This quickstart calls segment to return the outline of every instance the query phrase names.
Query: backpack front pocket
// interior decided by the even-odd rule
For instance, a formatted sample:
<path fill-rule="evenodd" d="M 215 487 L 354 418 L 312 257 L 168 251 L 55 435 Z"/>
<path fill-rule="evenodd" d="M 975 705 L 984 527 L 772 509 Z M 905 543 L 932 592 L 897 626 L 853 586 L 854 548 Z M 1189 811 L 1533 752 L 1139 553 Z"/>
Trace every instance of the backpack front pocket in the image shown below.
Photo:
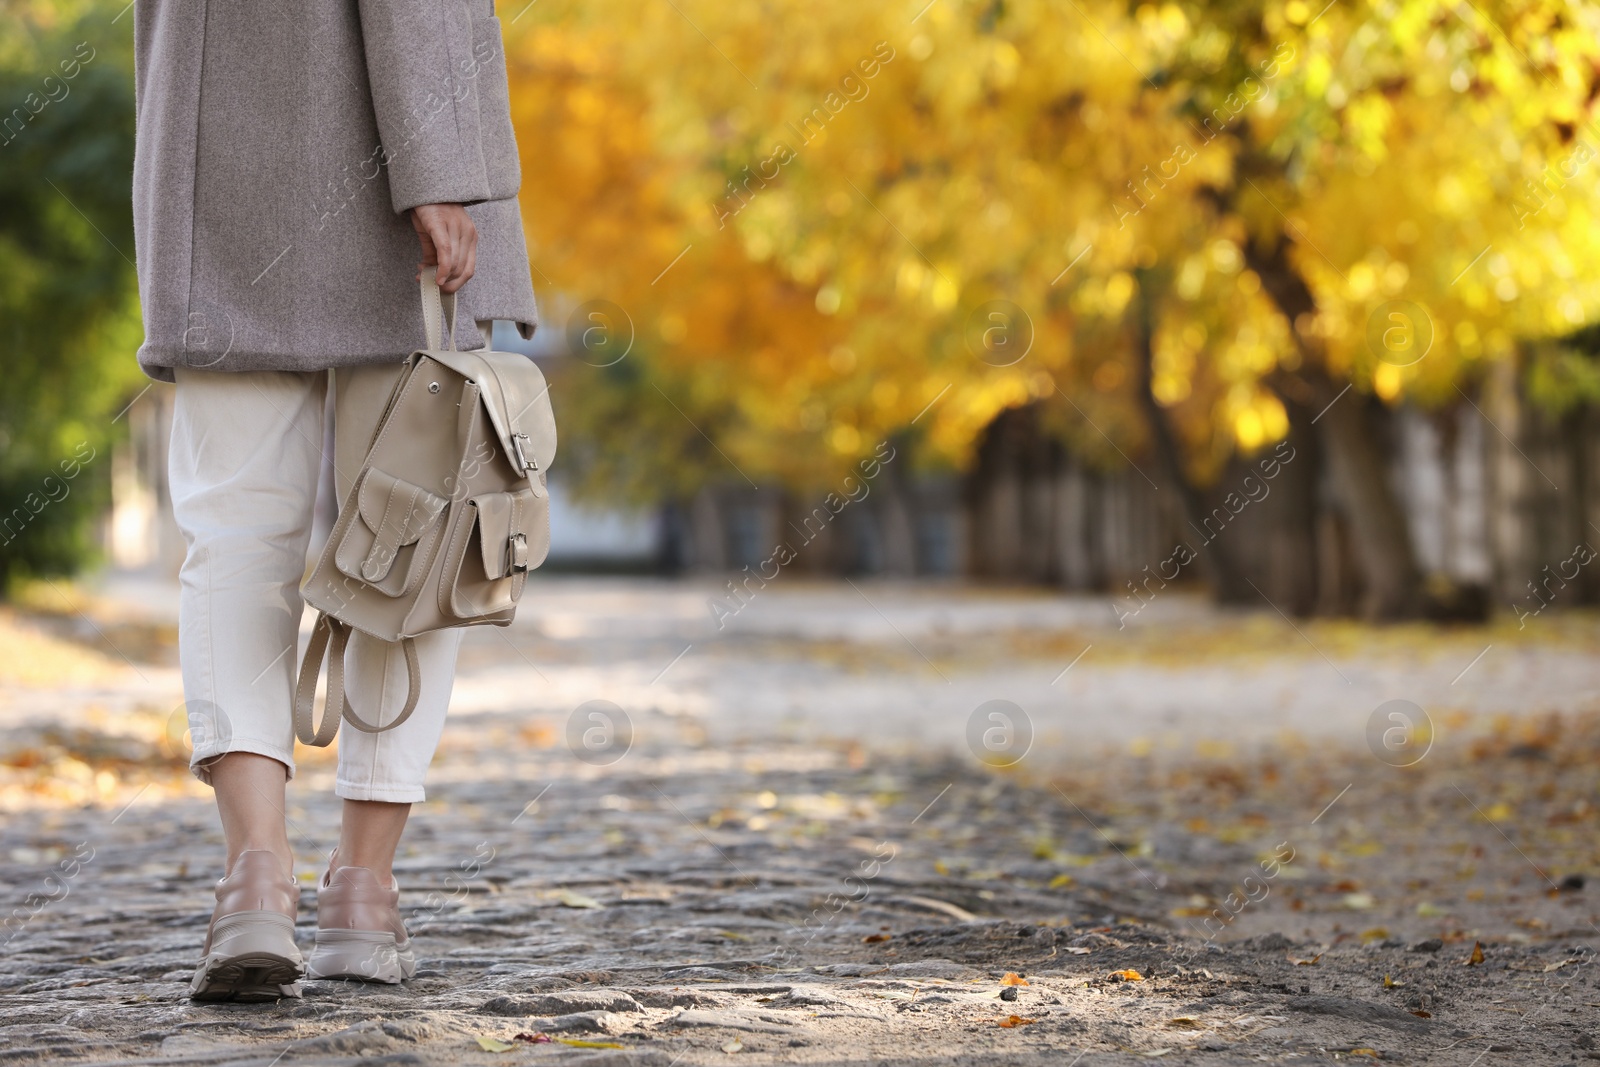
<path fill-rule="evenodd" d="M 349 523 L 336 551 L 335 562 L 339 571 L 391 597 L 401 597 L 412 591 L 421 575 L 447 502 L 446 498 L 372 467 L 367 469 L 354 493 L 358 513 Z"/>
<path fill-rule="evenodd" d="M 440 608 L 458 619 L 471 619 L 510 611 L 520 597 L 529 569 L 539 566 L 549 549 L 548 500 L 528 488 L 509 492 L 479 494 L 467 501 L 468 517 L 456 528 L 440 588 Z"/>

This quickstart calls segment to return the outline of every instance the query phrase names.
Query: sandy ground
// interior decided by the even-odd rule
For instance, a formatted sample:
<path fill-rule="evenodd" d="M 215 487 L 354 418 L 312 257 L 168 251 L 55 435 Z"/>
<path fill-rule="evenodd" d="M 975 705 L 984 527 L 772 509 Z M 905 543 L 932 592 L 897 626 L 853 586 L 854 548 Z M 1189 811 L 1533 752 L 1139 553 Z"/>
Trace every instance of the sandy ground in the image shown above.
<path fill-rule="evenodd" d="M 1600 769 L 1600 619 L 1572 614 L 1456 631 L 1289 623 L 1271 611 L 1222 615 L 1191 599 L 1164 596 L 1122 627 L 1105 601 L 878 584 L 768 587 L 719 630 L 706 604 L 711 585 L 545 578 L 514 629 L 473 633 L 465 651 L 451 724 L 397 868 L 423 969 L 404 989 L 306 983 L 303 999 L 266 1006 L 192 1006 L 183 997 L 204 931 L 221 843 L 206 791 L 186 777 L 170 588 L 121 581 L 90 597 L 0 615 L 12 656 L 1 669 L 0 884 L 12 908 L 0 970 L 0 1061 L 186 1063 L 1012 1063 L 1253 1062 L 1578 1063 L 1600 1058 L 1597 980 Z M 306 943 L 315 927 L 313 882 L 338 825 L 328 756 L 308 754 L 291 794 Z M 597 708 L 615 729 L 585 736 Z"/>

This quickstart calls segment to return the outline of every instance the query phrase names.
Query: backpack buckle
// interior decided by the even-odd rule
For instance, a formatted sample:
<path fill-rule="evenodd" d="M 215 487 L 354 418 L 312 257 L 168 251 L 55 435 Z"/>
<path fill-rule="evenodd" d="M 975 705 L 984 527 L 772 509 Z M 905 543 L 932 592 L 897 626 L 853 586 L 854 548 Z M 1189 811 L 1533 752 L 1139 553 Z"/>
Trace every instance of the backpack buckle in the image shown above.
<path fill-rule="evenodd" d="M 526 572 L 528 568 L 528 547 L 526 534 L 519 532 L 510 536 L 508 544 L 511 570 L 517 572 Z"/>
<path fill-rule="evenodd" d="M 527 434 L 520 433 L 512 433 L 511 438 L 515 460 L 520 471 L 538 471 L 538 464 L 529 456 L 528 449 L 531 442 Z"/>

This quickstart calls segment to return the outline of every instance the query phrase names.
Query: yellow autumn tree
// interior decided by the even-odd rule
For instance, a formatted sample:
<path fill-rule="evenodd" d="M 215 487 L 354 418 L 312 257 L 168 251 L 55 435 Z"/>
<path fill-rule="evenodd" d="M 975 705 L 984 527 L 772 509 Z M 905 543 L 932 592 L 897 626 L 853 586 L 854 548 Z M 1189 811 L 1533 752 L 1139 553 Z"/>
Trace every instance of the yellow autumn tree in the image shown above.
<path fill-rule="evenodd" d="M 609 300 L 598 337 L 628 336 L 633 348 L 611 368 L 575 366 L 574 403 L 602 415 L 613 482 L 631 467 L 643 489 L 678 490 L 715 473 L 806 485 L 909 427 L 929 454 L 959 467 L 999 410 L 1035 400 L 1053 404 L 1082 452 L 1139 454 L 1163 424 L 1180 449 L 1183 477 L 1203 482 L 1235 449 L 1259 447 L 1315 413 L 1381 595 L 1374 614 L 1413 613 L 1421 591 L 1403 525 L 1356 402 L 1326 407 L 1343 393 L 1441 403 L 1521 339 L 1569 331 L 1596 312 L 1592 118 L 1597 66 L 1595 13 L 1548 0 L 1459 7 L 1428 0 L 1141 4 L 955 0 L 883 6 L 776 0 L 752 8 L 683 0 L 639 7 L 547 0 L 506 18 L 530 234 L 545 295 L 572 308 Z"/>

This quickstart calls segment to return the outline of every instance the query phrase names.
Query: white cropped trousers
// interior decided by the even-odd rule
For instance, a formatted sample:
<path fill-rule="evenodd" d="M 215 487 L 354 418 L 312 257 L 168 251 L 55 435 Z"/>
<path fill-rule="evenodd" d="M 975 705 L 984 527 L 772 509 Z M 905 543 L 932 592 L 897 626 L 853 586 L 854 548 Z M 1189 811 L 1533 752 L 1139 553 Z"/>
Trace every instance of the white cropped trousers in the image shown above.
<path fill-rule="evenodd" d="M 178 368 L 169 473 L 174 514 L 188 546 L 181 574 L 179 653 L 193 747 L 190 770 L 209 785 L 208 763 L 227 752 L 251 752 L 278 759 L 294 777 L 293 691 L 302 647 L 297 641 L 304 606 L 298 588 L 305 574 L 324 445 L 324 405 L 330 378 L 334 391 L 336 492 L 342 503 L 357 473 L 402 366 L 398 363 L 321 372 L 232 372 Z M 448 629 L 416 638 L 423 688 L 413 716 L 396 728 L 373 734 L 344 727 L 338 734 L 336 796 L 356 800 L 411 802 L 424 800 L 424 779 L 445 723 L 462 629 Z M 390 722 L 403 706 L 408 677 L 400 648 L 356 632 L 347 645 L 346 690 L 358 713 L 369 722 Z"/>

